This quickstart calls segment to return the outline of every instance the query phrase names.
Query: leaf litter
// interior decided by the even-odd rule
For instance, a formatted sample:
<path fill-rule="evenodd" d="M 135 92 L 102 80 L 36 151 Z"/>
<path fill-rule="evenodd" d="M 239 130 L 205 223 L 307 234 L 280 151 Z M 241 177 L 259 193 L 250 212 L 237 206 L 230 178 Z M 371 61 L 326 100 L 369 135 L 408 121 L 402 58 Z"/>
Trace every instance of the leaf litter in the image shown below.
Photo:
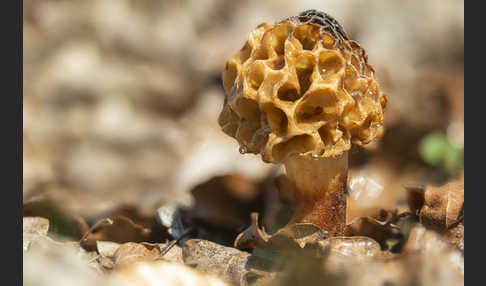
<path fill-rule="evenodd" d="M 247 220 L 241 218 L 239 224 L 249 223 L 245 230 L 233 223 L 222 223 L 211 219 L 214 215 L 203 216 L 203 211 L 195 211 L 189 206 L 169 205 L 161 206 L 154 215 L 155 227 L 145 227 L 122 215 L 98 220 L 88 229 L 78 243 L 49 233 L 49 220 L 41 217 L 24 217 L 24 255 L 40 251 L 69 251 L 76 254 L 87 270 L 109 281 L 117 281 L 122 285 L 155 285 L 148 281 L 164 283 L 175 281 L 181 285 L 188 285 L 189 281 L 199 281 L 200 285 L 300 285 L 323 278 L 332 285 L 385 285 L 415 285 L 437 280 L 431 276 L 441 273 L 444 285 L 462 285 L 464 272 L 464 182 L 459 180 L 439 187 L 431 186 L 408 188 L 409 211 L 400 213 L 383 209 L 374 217 L 358 217 L 349 222 L 343 237 L 328 237 L 327 232 L 309 223 L 286 224 L 270 235 L 260 221 L 260 212 L 264 212 L 264 207 L 252 208 L 244 201 L 240 206 L 246 205 Z M 216 232 L 209 236 L 212 240 L 205 239 L 212 228 L 224 225 L 225 231 L 240 232 L 229 240 Z M 213 201 L 195 196 L 198 208 L 219 208 L 217 198 Z M 232 210 L 225 205 L 218 210 L 222 216 Z M 229 184 L 220 178 L 211 183 L 216 189 L 219 184 Z M 156 229 L 165 235 L 154 238 L 152 229 Z M 213 192 L 212 196 L 227 196 L 231 189 L 224 193 Z M 264 194 L 275 190 L 270 188 L 262 188 L 259 192 Z M 187 277 L 175 279 L 176 273 L 184 273 Z M 233 208 L 239 201 L 234 200 Z M 227 202 L 225 198 L 218 202 Z"/>

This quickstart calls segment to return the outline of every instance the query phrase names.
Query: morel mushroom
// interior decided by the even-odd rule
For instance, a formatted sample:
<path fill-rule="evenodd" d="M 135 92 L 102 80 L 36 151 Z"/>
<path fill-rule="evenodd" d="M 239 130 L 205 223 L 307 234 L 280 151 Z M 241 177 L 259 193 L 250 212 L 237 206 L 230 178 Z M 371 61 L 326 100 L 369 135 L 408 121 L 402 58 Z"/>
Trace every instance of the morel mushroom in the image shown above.
<path fill-rule="evenodd" d="M 314 10 L 309 10 L 274 24 L 263 23 L 251 32 L 243 48 L 227 61 L 223 77 L 223 84 L 226 95 L 223 109 L 219 117 L 219 123 L 223 131 L 237 140 L 240 145 L 240 152 L 260 154 L 264 162 L 285 164 L 287 175 L 295 189 L 296 211 L 290 223 L 312 223 L 328 231 L 330 236 L 342 235 L 345 225 L 346 201 L 345 193 L 348 165 L 348 153 L 352 143 L 365 144 L 383 135 L 383 113 L 387 100 L 375 79 L 373 68 L 367 63 L 367 55 L 357 42 L 350 40 L 340 24 L 327 14 Z"/>

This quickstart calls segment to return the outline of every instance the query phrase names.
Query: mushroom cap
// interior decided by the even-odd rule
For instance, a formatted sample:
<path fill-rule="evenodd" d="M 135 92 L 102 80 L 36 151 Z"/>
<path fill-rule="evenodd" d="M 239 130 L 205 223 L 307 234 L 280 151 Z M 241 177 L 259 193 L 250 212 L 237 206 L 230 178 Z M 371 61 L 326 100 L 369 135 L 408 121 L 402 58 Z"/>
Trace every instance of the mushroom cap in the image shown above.
<path fill-rule="evenodd" d="M 260 154 L 265 162 L 281 163 L 292 153 L 316 158 L 338 156 L 352 148 L 350 143 L 365 144 L 383 134 L 383 113 L 387 100 L 375 79 L 373 68 L 367 63 L 367 55 L 357 42 L 350 40 L 344 30 L 338 22 L 327 14 L 313 10 L 309 10 L 274 24 L 262 23 L 252 30 L 245 45 L 228 60 L 223 75 L 223 84 L 226 95 L 223 108 L 218 121 L 223 131 L 237 140 L 240 145 L 240 152 Z"/>

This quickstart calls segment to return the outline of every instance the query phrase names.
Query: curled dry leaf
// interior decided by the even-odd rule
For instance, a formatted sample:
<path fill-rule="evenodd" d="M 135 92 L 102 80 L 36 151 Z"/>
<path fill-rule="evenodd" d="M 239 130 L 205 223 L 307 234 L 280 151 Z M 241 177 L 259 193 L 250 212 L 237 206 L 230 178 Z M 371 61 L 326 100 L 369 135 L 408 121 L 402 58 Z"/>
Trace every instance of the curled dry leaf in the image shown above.
<path fill-rule="evenodd" d="M 160 260 L 177 263 L 183 263 L 182 256 L 182 249 L 177 245 L 172 246 L 164 255 L 161 251 L 168 243 L 157 244 L 145 243 L 126 243 L 121 245 L 115 242 L 103 241 L 97 241 L 97 250 L 100 256 L 100 264 L 107 269 L 111 269 L 115 267 L 122 267 L 135 262 L 145 261 Z"/>
<path fill-rule="evenodd" d="M 248 265 L 250 254 L 231 247 L 226 247 L 206 240 L 194 239 L 186 241 L 182 249 L 183 260 L 186 265 L 192 266 L 201 271 L 215 275 L 228 283 L 236 285 L 242 285 L 246 284 L 246 276 L 248 275 L 250 266 Z"/>
<path fill-rule="evenodd" d="M 379 243 L 382 249 L 386 249 L 390 246 L 387 245 L 387 240 L 395 238 L 400 235 L 399 231 L 399 227 L 391 223 L 391 221 L 386 221 L 382 222 L 370 217 L 360 217 L 352 220 L 347 226 L 345 232 L 345 236 L 364 236 L 369 237 L 373 239 Z"/>
<path fill-rule="evenodd" d="M 96 241 L 97 251 L 100 256 L 98 260 L 100 265 L 106 269 L 113 269 L 114 265 L 114 255 L 116 251 L 120 246 L 120 244 L 114 242 L 104 241 Z"/>
<path fill-rule="evenodd" d="M 286 226 L 279 230 L 268 239 L 267 247 L 273 249 L 277 249 L 286 250 L 303 248 L 306 244 L 315 242 L 322 239 L 326 238 L 328 232 L 311 223 L 294 223 Z"/>
<path fill-rule="evenodd" d="M 418 216 L 420 222 L 425 226 L 431 229 L 438 231 L 446 236 L 449 243 L 458 245 L 464 236 L 464 179 L 462 178 L 439 187 L 428 185 L 424 187 L 409 188 L 408 200 L 410 209 Z"/>
<path fill-rule="evenodd" d="M 463 182 L 453 182 L 441 187 L 434 187 L 430 186 L 426 187 L 424 195 L 425 204 L 422 208 L 419 214 L 422 223 L 426 224 L 442 226 L 449 229 L 450 228 L 461 220 L 464 215 L 464 186 Z"/>
<path fill-rule="evenodd" d="M 365 261 L 382 256 L 382 252 L 378 243 L 374 240 L 368 237 L 354 236 L 356 237 L 332 237 L 328 239 L 318 241 L 317 244 L 319 248 L 322 253 L 327 253 L 329 261 L 337 260 L 345 258 L 350 258 L 357 262 L 361 262 Z"/>
<path fill-rule="evenodd" d="M 96 241 L 97 251 L 101 256 L 111 258 L 112 256 L 113 258 L 115 253 L 120 246 L 120 244 L 114 242 L 108 241 Z"/>
<path fill-rule="evenodd" d="M 264 228 L 259 226 L 258 221 L 258 213 L 251 213 L 252 224 L 246 230 L 238 235 L 234 244 L 236 248 L 243 249 L 266 248 L 285 251 L 286 250 L 293 250 L 303 248 L 308 242 L 314 242 L 327 236 L 327 231 L 322 230 L 317 226 L 310 223 L 295 223 L 289 224 L 278 230 L 275 234 L 270 235 L 265 232 Z"/>
<path fill-rule="evenodd" d="M 97 230 L 95 230 L 87 235 L 81 242 L 83 247 L 88 250 L 96 250 L 96 241 L 102 240 L 103 241 L 110 241 L 119 243 L 132 242 L 139 242 L 148 241 L 151 235 L 151 230 L 144 227 L 135 223 L 130 219 L 124 216 L 118 216 L 112 219 L 113 224 L 104 224 Z"/>
<path fill-rule="evenodd" d="M 179 264 L 162 261 L 158 261 L 154 262 L 141 262 L 119 270 L 114 272 L 112 277 L 116 285 L 127 286 L 170 286 L 174 285 L 181 286 L 191 286 L 195 285 L 208 286 L 225 286 L 226 284 L 216 277 L 190 268 L 182 264 Z"/>
<path fill-rule="evenodd" d="M 264 246 L 267 242 L 270 236 L 265 232 L 264 228 L 259 226 L 258 221 L 259 213 L 251 213 L 251 225 L 244 231 L 237 236 L 234 243 L 234 247 L 240 249 L 247 249 L 260 248 Z"/>
<path fill-rule="evenodd" d="M 129 242 L 121 245 L 115 252 L 113 256 L 115 264 L 114 265 L 116 268 L 125 267 L 128 265 L 138 262 L 145 261 L 153 261 L 160 258 L 160 250 L 157 245 L 142 243 L 137 243 Z"/>

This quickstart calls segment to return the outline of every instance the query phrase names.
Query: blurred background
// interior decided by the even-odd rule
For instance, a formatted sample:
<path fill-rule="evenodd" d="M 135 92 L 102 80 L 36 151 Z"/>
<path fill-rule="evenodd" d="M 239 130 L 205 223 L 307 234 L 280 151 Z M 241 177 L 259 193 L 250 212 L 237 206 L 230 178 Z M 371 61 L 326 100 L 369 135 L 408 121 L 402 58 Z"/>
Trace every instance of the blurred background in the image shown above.
<path fill-rule="evenodd" d="M 464 2 L 457 0 L 400 1 L 282 0 L 257 1 L 191 0 L 88 0 L 78 1 L 56 0 L 24 0 L 23 37 L 23 73 L 24 77 L 23 126 L 23 204 L 47 197 L 59 208 L 93 221 L 119 206 L 131 206 L 149 217 L 161 205 L 169 203 L 191 204 L 193 188 L 217 176 L 235 174 L 250 182 L 262 182 L 276 177 L 281 171 L 278 166 L 263 163 L 259 156 L 239 154 L 237 142 L 220 131 L 217 120 L 224 98 L 220 77 L 226 60 L 244 44 L 249 32 L 261 22 L 274 22 L 308 9 L 320 9 L 336 18 L 352 38 L 360 42 L 369 55 L 369 63 L 375 67 L 377 79 L 390 100 L 385 114 L 386 132 L 384 138 L 363 148 L 352 147 L 349 181 L 351 218 L 382 207 L 392 209 L 403 204 L 405 188 L 428 183 L 440 184 L 463 174 L 464 130 Z"/>

